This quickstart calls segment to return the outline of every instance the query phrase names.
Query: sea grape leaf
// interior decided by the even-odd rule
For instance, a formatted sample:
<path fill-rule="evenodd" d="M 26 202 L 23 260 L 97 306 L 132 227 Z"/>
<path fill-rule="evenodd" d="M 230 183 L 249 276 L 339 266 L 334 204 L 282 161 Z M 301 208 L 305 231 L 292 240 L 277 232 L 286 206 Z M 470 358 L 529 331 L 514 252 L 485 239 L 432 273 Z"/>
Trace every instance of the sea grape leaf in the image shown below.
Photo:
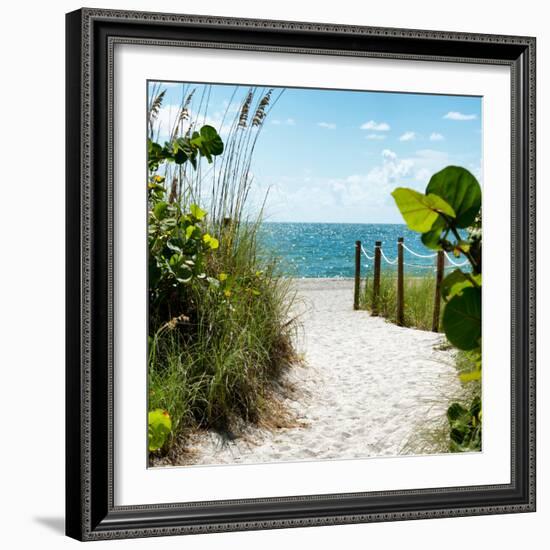
<path fill-rule="evenodd" d="M 421 240 L 424 245 L 428 248 L 435 250 L 441 250 L 441 245 L 439 244 L 441 233 L 446 226 L 445 220 L 439 215 L 429 232 L 426 232 L 421 235 Z"/>
<path fill-rule="evenodd" d="M 212 156 L 216 156 L 222 153 L 224 148 L 222 139 L 213 126 L 206 125 L 200 128 L 200 133 L 195 131 L 192 136 L 191 145 L 197 148 L 203 156 L 207 158 L 208 162 L 212 162 Z"/>
<path fill-rule="evenodd" d="M 174 162 L 179 165 L 183 164 L 188 160 L 188 156 L 182 149 L 178 149 L 173 158 L 174 158 Z"/>
<path fill-rule="evenodd" d="M 447 412 L 450 428 L 450 450 L 453 452 L 469 452 L 481 449 L 481 401 L 476 397 L 468 409 L 458 403 L 452 403 Z"/>
<path fill-rule="evenodd" d="M 193 132 L 191 139 L 191 145 L 199 150 L 202 156 L 204 156 L 208 162 L 212 162 L 212 157 L 214 156 L 221 155 L 223 151 L 223 142 L 215 128 L 207 124 L 200 129 L 200 132 Z"/>
<path fill-rule="evenodd" d="M 190 212 L 193 217 L 198 221 L 201 221 L 205 217 L 207 213 L 206 211 L 201 209 L 198 205 L 194 204 L 190 204 Z"/>
<path fill-rule="evenodd" d="M 160 201 L 155 204 L 155 205 L 153 209 L 153 213 L 158 220 L 162 220 L 167 212 L 168 208 L 168 203 L 164 201 Z"/>
<path fill-rule="evenodd" d="M 216 156 L 222 154 L 224 148 L 223 141 L 213 126 L 206 125 L 201 128 L 200 132 L 203 143 L 208 149 L 209 153 L 213 156 Z"/>
<path fill-rule="evenodd" d="M 463 290 L 461 294 L 454 295 L 446 305 L 443 315 L 443 325 L 444 331 L 449 341 L 456 347 L 463 350 L 471 350 L 480 347 L 481 331 L 481 288 L 470 287 Z"/>
<path fill-rule="evenodd" d="M 185 263 L 183 254 L 178 253 L 174 253 L 170 258 L 168 264 L 170 269 L 178 281 L 183 283 L 187 283 L 191 278 L 193 274 L 191 268 Z"/>
<path fill-rule="evenodd" d="M 218 248 L 219 246 L 219 240 L 214 237 L 213 237 L 207 233 L 203 236 L 203 242 L 208 245 L 210 249 L 214 250 Z"/>
<path fill-rule="evenodd" d="M 476 380 L 480 380 L 481 378 L 481 370 L 473 370 L 475 371 L 470 371 L 465 373 L 461 373 L 459 376 L 461 382 L 465 383 Z"/>
<path fill-rule="evenodd" d="M 148 445 L 149 451 L 155 451 L 162 448 L 171 432 L 172 426 L 170 415 L 166 410 L 160 409 L 156 409 L 148 412 Z"/>
<path fill-rule="evenodd" d="M 447 166 L 447 167 L 433 175 L 430 180 L 426 189 L 426 194 L 434 194 L 445 200 L 453 209 L 455 213 L 455 222 L 457 227 L 462 228 L 469 227 L 474 221 L 481 207 L 481 188 L 476 178 L 469 171 L 464 168 L 456 166 Z"/>
<path fill-rule="evenodd" d="M 166 245 L 168 249 L 179 254 L 183 253 L 182 252 L 182 244 L 180 238 L 175 238 L 177 239 L 170 239 L 166 241 Z"/>
<path fill-rule="evenodd" d="M 453 422 L 457 420 L 461 417 L 467 414 L 467 410 L 460 404 L 455 402 L 449 406 L 447 412 L 447 416 L 449 420 Z"/>
<path fill-rule="evenodd" d="M 191 239 L 196 231 L 197 233 L 198 231 L 198 227 L 194 225 L 190 225 L 186 227 L 185 234 L 187 239 Z"/>
<path fill-rule="evenodd" d="M 159 165 L 164 159 L 162 153 L 162 148 L 159 144 L 152 141 L 152 140 L 148 139 L 148 166 L 149 170 L 153 171 L 157 169 Z"/>
<path fill-rule="evenodd" d="M 476 283 L 481 286 L 481 274 L 469 276 L 459 269 L 455 269 L 444 278 L 441 284 L 441 293 L 443 298 L 447 300 L 460 293 L 466 288 L 470 287 L 474 287 Z M 472 282 L 472 278 L 474 282 Z"/>
<path fill-rule="evenodd" d="M 444 214 L 452 218 L 456 217 L 452 207 L 443 199 L 437 195 L 433 194 L 429 194 L 425 195 L 409 188 L 397 188 L 391 193 L 402 215 L 410 229 L 418 232 L 425 233 L 431 230 L 439 217 L 439 214 Z"/>

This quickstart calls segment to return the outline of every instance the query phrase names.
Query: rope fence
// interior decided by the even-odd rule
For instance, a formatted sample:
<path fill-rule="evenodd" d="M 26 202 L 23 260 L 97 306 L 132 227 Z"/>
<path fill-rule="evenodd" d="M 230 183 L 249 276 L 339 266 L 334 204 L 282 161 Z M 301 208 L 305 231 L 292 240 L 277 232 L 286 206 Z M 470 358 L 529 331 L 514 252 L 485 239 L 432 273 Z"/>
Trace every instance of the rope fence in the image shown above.
<path fill-rule="evenodd" d="M 454 259 L 447 251 L 443 251 L 450 265 L 446 265 L 444 269 L 449 269 L 453 267 L 462 267 L 469 264 L 468 260 L 458 263 Z M 403 249 L 410 253 L 410 254 L 419 258 L 426 259 L 436 258 L 438 254 L 437 252 L 428 255 L 426 254 L 420 254 L 411 249 L 402 242 Z M 408 267 L 436 270 L 436 266 L 434 265 L 423 264 L 405 262 L 402 264 Z M 393 266 L 397 264 L 398 258 L 391 259 L 385 254 L 384 249 L 380 247 L 381 258 L 388 264 Z M 375 257 L 370 255 L 361 244 L 361 253 L 370 261 L 374 261 Z"/>
<path fill-rule="evenodd" d="M 455 262 L 451 256 L 445 251 L 445 255 L 447 259 L 450 263 L 451 264 L 456 267 L 460 267 L 468 264 L 469 263 L 468 260 L 466 260 L 460 263 Z"/>
<path fill-rule="evenodd" d="M 379 247 L 380 251 L 382 257 L 388 264 L 393 265 L 397 264 L 398 259 L 396 258 L 393 260 L 389 260 L 385 254 L 383 248 Z"/>
<path fill-rule="evenodd" d="M 403 324 L 404 314 L 404 266 L 416 269 L 424 269 L 435 271 L 436 275 L 433 316 L 432 331 L 437 332 L 439 328 L 439 323 L 441 295 L 441 283 L 443 279 L 445 269 L 469 265 L 468 260 L 459 262 L 446 251 L 439 251 L 429 254 L 419 253 L 411 249 L 405 243 L 401 236 L 397 241 L 397 255 L 394 259 L 387 256 L 380 241 L 376 241 L 373 255 L 369 254 L 360 241 L 355 242 L 355 277 L 354 300 L 354 309 L 359 309 L 359 302 L 361 279 L 361 257 L 363 256 L 370 262 L 374 262 L 374 270 L 371 314 L 374 316 L 378 315 L 378 302 L 380 291 L 380 278 L 382 261 L 391 266 L 397 268 L 397 325 Z M 434 264 L 404 262 L 404 256 L 405 251 L 414 257 L 422 259 L 434 259 Z M 364 266 L 369 268 L 369 263 Z"/>
<path fill-rule="evenodd" d="M 369 260 L 374 260 L 374 256 L 371 257 L 366 251 L 362 245 L 361 246 L 361 251 L 365 257 Z"/>
<path fill-rule="evenodd" d="M 402 247 L 414 256 L 421 258 L 432 258 L 438 255 L 436 254 L 438 253 L 428 254 L 421 254 L 416 252 L 411 249 L 403 242 Z"/>

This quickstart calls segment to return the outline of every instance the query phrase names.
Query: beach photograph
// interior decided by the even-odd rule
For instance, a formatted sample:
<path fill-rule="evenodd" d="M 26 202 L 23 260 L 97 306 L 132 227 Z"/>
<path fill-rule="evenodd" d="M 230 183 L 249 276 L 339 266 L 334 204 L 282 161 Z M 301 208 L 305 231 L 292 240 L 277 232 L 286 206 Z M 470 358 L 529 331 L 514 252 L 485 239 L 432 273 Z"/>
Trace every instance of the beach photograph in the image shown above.
<path fill-rule="evenodd" d="M 482 97 L 386 91 L 289 88 L 261 85 L 149 80 L 147 84 L 146 126 L 147 162 L 148 338 L 147 355 L 147 462 L 151 468 L 229 465 L 433 455 L 482 451 Z"/>

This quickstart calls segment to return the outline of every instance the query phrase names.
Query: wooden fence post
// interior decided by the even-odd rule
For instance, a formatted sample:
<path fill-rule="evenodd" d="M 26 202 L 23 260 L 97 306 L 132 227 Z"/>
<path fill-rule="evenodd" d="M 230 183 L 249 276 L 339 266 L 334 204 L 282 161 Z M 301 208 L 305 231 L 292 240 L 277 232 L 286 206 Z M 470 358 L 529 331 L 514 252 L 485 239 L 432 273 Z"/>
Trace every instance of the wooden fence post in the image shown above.
<path fill-rule="evenodd" d="M 359 309 L 360 281 L 361 273 L 361 241 L 357 240 L 355 243 L 355 275 L 354 298 L 354 311 Z"/>
<path fill-rule="evenodd" d="M 397 241 L 397 256 L 398 260 L 397 267 L 397 291 L 396 324 L 399 326 L 404 326 L 404 265 L 403 261 L 404 257 L 404 250 L 403 246 L 404 238 L 400 236 Z"/>
<path fill-rule="evenodd" d="M 372 303 L 372 307 L 371 316 L 378 316 L 378 302 L 380 287 L 380 280 L 381 258 L 381 251 L 382 241 L 375 241 L 374 260 L 374 265 L 373 288 Z"/>
<path fill-rule="evenodd" d="M 436 279 L 434 301 L 433 315 L 432 324 L 432 332 L 438 332 L 439 328 L 439 324 L 441 301 L 441 285 L 443 278 L 444 274 L 445 262 L 445 256 L 443 251 L 438 251 L 436 262 Z"/>

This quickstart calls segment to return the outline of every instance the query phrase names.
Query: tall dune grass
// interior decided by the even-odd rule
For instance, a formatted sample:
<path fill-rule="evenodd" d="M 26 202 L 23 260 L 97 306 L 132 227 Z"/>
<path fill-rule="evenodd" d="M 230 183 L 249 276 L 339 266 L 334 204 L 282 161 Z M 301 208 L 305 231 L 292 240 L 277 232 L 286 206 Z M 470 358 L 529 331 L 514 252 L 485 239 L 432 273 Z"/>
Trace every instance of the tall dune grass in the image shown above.
<path fill-rule="evenodd" d="M 404 316 L 405 326 L 424 330 L 431 330 L 433 316 L 435 285 L 435 275 L 431 273 L 426 276 L 405 276 L 404 283 Z M 378 303 L 379 315 L 394 323 L 396 322 L 397 294 L 397 277 L 395 271 L 381 271 L 380 288 Z M 372 311 L 373 284 L 372 277 L 365 281 L 360 304 L 361 308 Z"/>
<path fill-rule="evenodd" d="M 257 238 L 262 212 L 249 205 L 249 195 L 253 181 L 251 170 L 254 150 L 268 112 L 280 95 L 273 99 L 273 90 L 252 88 L 246 92 L 238 109 L 231 112 L 237 88 L 235 88 L 218 130 L 224 142 L 224 152 L 211 164 L 199 163 L 196 169 L 189 165 L 163 165 L 159 171 L 167 183 L 166 200 L 179 203 L 184 212 L 196 203 L 208 212 L 206 222 L 208 233 L 219 239 L 219 248 L 206 256 L 204 277 L 186 285 L 177 304 L 178 310 L 171 309 L 168 317 L 162 308 L 150 311 L 148 378 L 149 410 L 160 408 L 169 412 L 172 422 L 172 436 L 164 450 L 190 429 L 205 426 L 227 431 L 241 421 L 253 422 L 270 413 L 269 398 L 271 384 L 293 360 L 292 337 L 296 325 L 289 312 L 294 298 L 287 280 L 279 275 L 277 259 L 261 249 Z M 169 128 L 170 140 L 193 131 L 209 120 L 209 87 L 204 87 L 199 95 L 191 88 L 182 88 L 181 106 Z M 149 107 L 149 135 L 152 139 L 167 131 L 158 127 L 158 116 L 164 97 L 162 86 L 152 89 Z M 204 284 L 205 279 L 216 279 L 217 285 Z"/>

